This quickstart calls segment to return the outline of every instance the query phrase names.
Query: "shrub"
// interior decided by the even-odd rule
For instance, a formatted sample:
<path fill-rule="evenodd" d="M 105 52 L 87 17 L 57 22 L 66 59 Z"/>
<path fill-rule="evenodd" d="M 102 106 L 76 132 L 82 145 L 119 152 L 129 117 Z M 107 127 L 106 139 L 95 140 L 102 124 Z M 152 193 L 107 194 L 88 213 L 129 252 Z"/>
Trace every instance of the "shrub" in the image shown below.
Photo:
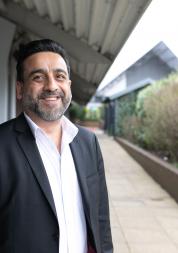
<path fill-rule="evenodd" d="M 163 88 L 166 86 L 167 86 L 172 83 L 178 83 L 178 73 L 176 72 L 169 75 L 169 76 L 165 78 L 155 82 L 151 85 L 148 86 L 140 91 L 137 96 L 136 105 L 136 112 L 139 117 L 144 117 L 146 112 L 144 110 L 144 103 L 146 99 L 151 97 L 158 92 Z"/>
<path fill-rule="evenodd" d="M 118 99 L 117 103 L 116 114 L 116 127 L 115 131 L 116 135 L 122 136 L 125 135 L 126 129 L 125 130 L 127 120 L 130 116 L 135 115 L 135 111 L 136 95 L 138 93 L 134 92 L 129 94 L 128 94 Z M 125 124 L 124 122 L 125 120 Z"/>
<path fill-rule="evenodd" d="M 97 108 L 89 109 L 86 108 L 86 110 L 85 119 L 91 121 L 100 121 L 101 119 L 101 108 Z"/>
<path fill-rule="evenodd" d="M 142 124 L 140 119 L 135 115 L 130 115 L 132 116 L 126 116 L 122 121 L 122 125 L 121 123 L 122 129 L 122 133 L 123 137 L 124 137 L 130 141 L 136 143 L 141 142 L 142 138 L 141 136 L 142 134 L 142 130 L 141 128 Z"/>
<path fill-rule="evenodd" d="M 178 82 L 173 82 L 168 86 L 166 86 L 156 92 L 146 99 L 145 99 L 143 107 L 146 114 L 144 119 L 144 123 L 145 141 L 148 148 L 153 148 L 156 150 L 165 150 L 169 151 L 172 160 L 178 160 L 178 109 L 177 111 L 178 105 Z"/>
<path fill-rule="evenodd" d="M 151 85 L 143 89 L 137 93 L 137 92 L 127 95 L 123 97 L 118 99 L 117 127 L 117 131 L 118 135 L 122 136 L 131 141 L 136 143 L 145 148 L 155 152 L 155 151 L 162 155 L 166 154 L 169 159 L 174 162 L 178 161 L 178 92 L 178 73 L 173 73 L 166 78 L 162 80 L 158 81 Z"/>

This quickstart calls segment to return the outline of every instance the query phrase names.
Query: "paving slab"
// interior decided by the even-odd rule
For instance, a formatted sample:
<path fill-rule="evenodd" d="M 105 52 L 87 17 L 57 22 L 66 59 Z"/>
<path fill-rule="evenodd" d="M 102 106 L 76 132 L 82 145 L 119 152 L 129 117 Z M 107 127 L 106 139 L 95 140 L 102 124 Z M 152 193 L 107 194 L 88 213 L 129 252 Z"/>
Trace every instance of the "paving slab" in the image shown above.
<path fill-rule="evenodd" d="M 108 187 L 110 206 L 111 224 L 115 253 L 178 253 L 178 205 L 175 201 L 158 183 L 154 181 L 140 165 L 116 142 L 111 138 L 99 131 L 97 135 L 101 148 L 105 165 L 106 178 Z"/>

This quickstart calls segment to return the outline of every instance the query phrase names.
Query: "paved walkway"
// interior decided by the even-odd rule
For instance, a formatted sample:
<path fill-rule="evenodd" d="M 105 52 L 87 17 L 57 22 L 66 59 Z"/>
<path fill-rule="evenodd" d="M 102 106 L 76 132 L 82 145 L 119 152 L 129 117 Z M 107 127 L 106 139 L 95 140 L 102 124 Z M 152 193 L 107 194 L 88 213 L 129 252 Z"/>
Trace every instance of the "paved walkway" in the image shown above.
<path fill-rule="evenodd" d="M 115 253 L 178 253 L 178 204 L 144 171 L 142 167 L 129 156 L 119 144 L 115 142 L 112 138 L 102 134 L 98 134 L 98 138 L 100 143 L 104 159 L 110 202 L 111 222 Z"/>

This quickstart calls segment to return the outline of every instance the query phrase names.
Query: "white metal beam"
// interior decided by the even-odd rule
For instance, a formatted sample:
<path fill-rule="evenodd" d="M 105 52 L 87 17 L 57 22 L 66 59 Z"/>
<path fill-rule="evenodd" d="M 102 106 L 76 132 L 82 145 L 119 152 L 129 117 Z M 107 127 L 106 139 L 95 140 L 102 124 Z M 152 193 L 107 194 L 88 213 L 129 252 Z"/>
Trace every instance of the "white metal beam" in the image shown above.
<path fill-rule="evenodd" d="M 104 41 L 102 45 L 102 52 L 104 53 L 108 51 L 108 48 L 110 48 L 110 45 L 116 34 L 117 28 L 120 23 L 121 21 L 122 23 L 122 18 L 123 18 L 128 7 L 128 0 L 117 0 L 116 3 L 114 11 L 112 16 L 111 17 L 110 23 L 107 34 L 106 35 Z M 128 17 L 127 18 L 128 20 Z"/>
<path fill-rule="evenodd" d="M 12 101 L 9 101 L 10 95 L 11 97 L 11 91 L 9 83 L 9 72 L 8 74 L 9 68 L 9 56 L 11 48 L 12 42 L 15 32 L 16 26 L 13 24 L 2 18 L 0 18 L 0 30 L 2 34 L 3 32 L 3 36 L 1 36 L 1 41 L 0 56 L 1 54 L 0 61 L 0 124 L 10 118 L 9 117 L 8 113 L 9 113 Z M 13 94 L 15 98 L 15 94 Z M 11 72 L 10 75 L 12 74 Z"/>
<path fill-rule="evenodd" d="M 54 1 L 49 0 L 45 0 L 45 3 L 46 2 L 49 15 L 52 22 L 52 23 L 56 23 L 59 22 L 61 14 L 60 7 L 59 9 L 59 4 L 57 0 L 52 0 Z M 38 1 L 40 0 L 35 0 Z M 42 0 L 43 1 L 44 3 L 44 0 Z"/>
<path fill-rule="evenodd" d="M 101 0 L 98 0 L 93 2 L 93 9 L 90 27 L 89 38 L 89 45 L 98 45 L 96 46 L 102 45 L 104 38 L 108 32 L 108 29 L 107 29 L 110 23 L 110 16 L 112 16 L 113 8 L 113 2 L 109 2 Z"/>
<path fill-rule="evenodd" d="M 147 0 L 143 0 L 137 1 L 133 0 L 129 2 L 129 3 L 124 16 L 122 20 L 118 26 L 117 31 L 115 34 L 115 40 L 110 43 L 110 48 L 108 48 L 108 52 L 109 52 L 113 55 L 117 55 L 118 53 L 118 45 L 117 41 L 120 39 L 120 47 L 122 47 L 123 46 L 131 31 L 133 30 L 141 16 L 143 15 L 144 11 L 149 3 L 151 2 Z M 127 16 L 128 17 L 130 18 L 130 22 L 128 24 L 127 20 Z M 122 34 L 122 40 L 120 37 L 120 34 Z"/>
<path fill-rule="evenodd" d="M 24 2 L 27 8 L 31 10 L 32 9 L 34 8 L 34 2 L 31 0 L 24 0 Z"/>
<path fill-rule="evenodd" d="M 39 15 L 43 17 L 43 16 L 47 14 L 47 10 L 46 3 L 45 4 L 44 0 L 33 0 L 33 2 L 36 8 Z"/>
<path fill-rule="evenodd" d="M 74 23 L 74 2 L 70 0 L 58 0 L 59 2 L 60 7 L 61 11 L 62 22 L 64 26 L 65 31 L 67 31 L 71 29 L 72 27 L 73 29 Z"/>
<path fill-rule="evenodd" d="M 98 63 L 111 64 L 111 61 L 107 58 L 91 48 L 85 43 L 81 41 L 72 35 L 65 32 L 57 27 L 47 20 L 39 17 L 39 16 L 12 2 L 7 2 L 6 11 L 0 10 L 0 15 L 12 21 L 30 31 L 42 37 L 49 38 L 53 39 L 59 42 L 67 51 L 73 58 L 81 62 L 89 63 Z"/>
<path fill-rule="evenodd" d="M 0 1 L 0 10 L 5 11 L 6 11 L 6 7 L 4 3 L 4 1 Z"/>
<path fill-rule="evenodd" d="M 91 1 L 85 0 L 75 0 L 75 19 L 76 35 L 78 38 L 82 38 L 87 39 L 88 37 L 89 28 L 90 24 L 91 10 Z"/>

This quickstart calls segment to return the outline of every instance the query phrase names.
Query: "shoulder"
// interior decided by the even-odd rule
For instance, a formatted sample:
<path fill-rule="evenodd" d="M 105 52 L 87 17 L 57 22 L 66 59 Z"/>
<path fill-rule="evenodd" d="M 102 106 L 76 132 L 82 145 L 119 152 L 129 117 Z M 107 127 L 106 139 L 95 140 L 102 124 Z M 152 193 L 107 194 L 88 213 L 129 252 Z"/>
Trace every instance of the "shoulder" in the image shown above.
<path fill-rule="evenodd" d="M 81 126 L 77 125 L 78 131 L 79 129 L 78 133 L 78 137 L 84 139 L 82 138 L 87 139 L 95 139 L 96 138 L 95 134 L 86 128 Z"/>
<path fill-rule="evenodd" d="M 78 129 L 79 130 L 77 135 L 76 138 L 77 142 L 80 143 L 81 146 L 86 147 L 87 147 L 93 150 L 93 153 L 94 151 L 96 155 L 97 150 L 100 150 L 99 145 L 99 144 L 96 134 L 84 127 L 80 126 L 77 125 Z"/>
<path fill-rule="evenodd" d="M 9 143 L 12 143 L 15 137 L 14 132 L 14 125 L 15 119 L 11 119 L 11 120 L 5 122 L 1 124 L 0 125 L 0 151 L 2 147 L 4 150 L 5 146 L 10 146 Z"/>
<path fill-rule="evenodd" d="M 10 119 L 12 120 L 9 120 L 5 122 L 0 124 L 0 133 L 4 132 L 5 130 L 5 132 L 10 130 L 12 127 L 14 123 L 15 119 Z"/>
<path fill-rule="evenodd" d="M 9 137 L 17 131 L 26 131 L 24 130 L 28 129 L 28 125 L 23 114 L 21 114 L 17 117 L 12 119 L 5 122 L 1 124 L 0 125 L 0 137 L 4 137 L 3 136 L 7 138 L 9 135 Z"/>

